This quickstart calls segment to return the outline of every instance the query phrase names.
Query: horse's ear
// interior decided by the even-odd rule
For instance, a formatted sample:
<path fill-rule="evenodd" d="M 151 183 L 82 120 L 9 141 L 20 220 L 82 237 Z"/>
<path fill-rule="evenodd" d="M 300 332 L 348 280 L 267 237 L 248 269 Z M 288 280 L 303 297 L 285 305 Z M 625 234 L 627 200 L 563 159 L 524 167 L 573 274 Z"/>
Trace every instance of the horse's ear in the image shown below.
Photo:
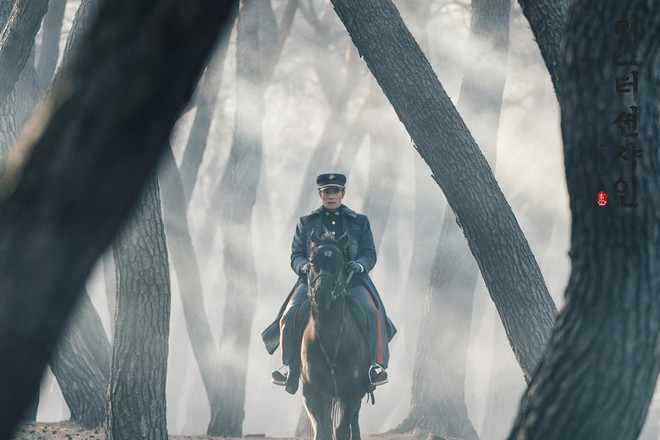
<path fill-rule="evenodd" d="M 348 232 L 344 232 L 337 240 L 337 243 L 339 247 L 343 250 L 346 246 L 348 242 L 349 237 L 348 236 Z"/>
<path fill-rule="evenodd" d="M 320 238 L 314 229 L 312 229 L 312 231 L 310 235 L 311 246 L 313 247 L 317 246 L 316 245 L 320 240 Z"/>

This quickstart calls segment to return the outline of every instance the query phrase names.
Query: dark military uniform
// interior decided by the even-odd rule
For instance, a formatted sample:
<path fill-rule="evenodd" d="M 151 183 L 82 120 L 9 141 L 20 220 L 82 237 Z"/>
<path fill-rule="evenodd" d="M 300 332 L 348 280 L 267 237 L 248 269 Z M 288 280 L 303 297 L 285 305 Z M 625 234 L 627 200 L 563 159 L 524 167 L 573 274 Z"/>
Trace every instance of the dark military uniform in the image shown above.
<path fill-rule="evenodd" d="M 371 351 L 372 362 L 387 368 L 389 357 L 388 343 L 396 333 L 396 329 L 386 314 L 385 308 L 375 287 L 368 274 L 376 262 L 376 251 L 368 218 L 343 205 L 338 210 L 331 212 L 322 207 L 301 218 L 297 226 L 292 245 L 291 266 L 294 272 L 299 275 L 299 279 L 281 308 L 277 318 L 261 335 L 268 350 L 272 354 L 281 342 L 282 348 L 282 362 L 287 365 L 299 363 L 299 329 L 295 328 L 295 317 L 300 307 L 308 298 L 306 274 L 302 270 L 303 266 L 309 262 L 310 248 L 312 231 L 321 231 L 325 228 L 338 237 L 344 232 L 348 232 L 348 240 L 345 257 L 346 261 L 355 261 L 365 268 L 363 272 L 354 274 L 347 294 L 361 305 L 360 309 L 366 322 L 367 334 Z"/>

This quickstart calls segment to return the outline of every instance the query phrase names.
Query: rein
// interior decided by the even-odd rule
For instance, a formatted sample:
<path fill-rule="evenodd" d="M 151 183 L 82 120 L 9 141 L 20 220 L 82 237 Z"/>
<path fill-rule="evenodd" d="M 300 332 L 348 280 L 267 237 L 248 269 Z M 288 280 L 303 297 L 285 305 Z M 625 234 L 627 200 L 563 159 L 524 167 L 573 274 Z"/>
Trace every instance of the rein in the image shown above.
<path fill-rule="evenodd" d="M 338 284 L 340 285 L 330 272 L 320 271 L 313 279 L 308 282 L 308 290 L 310 298 L 315 296 L 315 294 L 312 286 L 316 283 L 317 280 L 323 276 L 329 277 L 333 284 L 333 288 L 330 294 L 330 302 L 334 301 L 337 297 L 346 295 L 346 289 L 352 277 L 353 272 L 349 273 L 349 275 L 346 281 L 343 285 L 343 289 L 337 294 L 337 288 Z"/>
<path fill-rule="evenodd" d="M 336 364 L 336 359 L 338 355 L 344 328 L 344 307 L 341 307 L 341 322 L 336 344 L 335 345 L 332 360 L 328 355 L 327 351 L 324 346 L 320 337 L 318 339 L 319 345 L 327 363 L 330 369 L 330 373 L 333 383 L 335 397 L 339 399 L 339 395 L 334 368 Z M 312 286 L 316 281 L 316 280 L 322 276 L 330 276 L 333 282 L 333 289 L 330 295 L 331 297 L 331 302 L 340 296 L 345 296 L 347 287 L 352 279 L 354 272 L 350 272 L 343 286 L 342 291 L 336 295 L 337 285 L 338 284 L 332 275 L 326 272 L 321 272 L 308 284 L 308 291 L 310 292 L 310 296 L 314 296 Z"/>

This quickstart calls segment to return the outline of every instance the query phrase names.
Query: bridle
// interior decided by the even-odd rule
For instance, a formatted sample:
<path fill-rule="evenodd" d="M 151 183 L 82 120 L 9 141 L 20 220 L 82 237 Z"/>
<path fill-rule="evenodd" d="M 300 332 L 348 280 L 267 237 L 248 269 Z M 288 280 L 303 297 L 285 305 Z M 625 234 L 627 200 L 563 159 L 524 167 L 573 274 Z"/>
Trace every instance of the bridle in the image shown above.
<path fill-rule="evenodd" d="M 332 290 L 330 293 L 330 305 L 335 299 L 346 295 L 347 288 L 353 276 L 354 272 L 350 272 L 345 282 L 341 283 L 338 280 L 341 275 L 341 270 L 336 277 L 330 272 L 322 270 L 308 282 L 308 294 L 311 301 L 316 303 L 316 293 L 313 288 L 317 280 L 323 277 L 328 277 L 332 282 Z M 338 355 L 344 329 L 345 326 L 343 316 L 344 310 L 342 306 L 341 310 L 342 316 L 339 330 L 339 334 L 336 340 L 332 357 L 330 357 L 325 347 L 320 338 L 318 340 L 319 346 L 323 354 L 330 371 L 333 384 L 335 397 L 338 398 L 339 394 L 335 373 L 336 359 Z"/>
<path fill-rule="evenodd" d="M 313 286 L 317 283 L 315 282 L 322 277 L 328 277 L 332 282 L 332 289 L 330 293 L 330 304 L 337 298 L 346 294 L 346 287 L 348 284 L 348 279 L 346 283 L 341 283 L 338 281 L 338 277 L 333 276 L 330 272 L 325 271 L 321 271 L 314 277 L 308 282 L 308 289 L 309 295 L 311 299 L 316 300 L 316 293 Z M 352 275 L 351 273 L 349 277 Z"/>
<path fill-rule="evenodd" d="M 330 299 L 329 303 L 331 303 L 338 298 L 346 295 L 347 286 L 348 286 L 353 275 L 353 271 L 349 274 L 345 282 L 339 282 L 339 278 L 341 275 L 341 270 L 336 277 L 331 273 L 322 269 L 319 273 L 310 280 L 308 278 L 308 294 L 311 301 L 316 301 L 316 293 L 313 286 L 317 283 L 315 282 L 322 277 L 328 277 L 332 282 L 332 289 L 330 293 Z"/>

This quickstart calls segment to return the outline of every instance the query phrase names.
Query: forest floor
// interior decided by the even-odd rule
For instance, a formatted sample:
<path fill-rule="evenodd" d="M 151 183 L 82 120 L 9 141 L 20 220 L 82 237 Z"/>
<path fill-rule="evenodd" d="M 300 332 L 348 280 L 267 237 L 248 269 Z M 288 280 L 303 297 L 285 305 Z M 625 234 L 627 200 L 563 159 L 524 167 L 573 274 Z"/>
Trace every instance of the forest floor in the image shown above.
<path fill-rule="evenodd" d="M 13 439 L 14 440 L 106 440 L 106 436 L 103 429 L 89 430 L 84 429 L 71 422 L 58 422 L 56 423 L 32 423 L 20 425 Z M 417 436 L 413 434 L 389 434 L 381 434 L 366 436 L 363 440 L 460 440 L 447 437 L 427 436 Z M 169 436 L 169 440 L 216 440 L 221 438 L 203 435 L 198 436 Z M 275 439 L 264 437 L 259 437 L 258 440 L 293 440 L 291 439 Z M 249 437 L 255 439 L 257 437 Z"/>

